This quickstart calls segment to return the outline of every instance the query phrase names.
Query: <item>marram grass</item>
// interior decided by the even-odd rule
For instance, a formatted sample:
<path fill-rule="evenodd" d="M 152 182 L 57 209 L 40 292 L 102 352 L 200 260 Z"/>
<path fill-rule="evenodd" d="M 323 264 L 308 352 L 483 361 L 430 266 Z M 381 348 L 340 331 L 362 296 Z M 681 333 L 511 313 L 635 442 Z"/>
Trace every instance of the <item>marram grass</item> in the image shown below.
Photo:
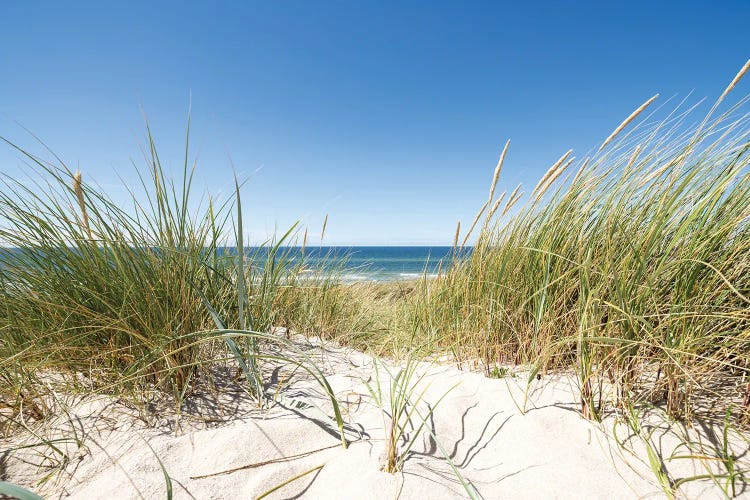
<path fill-rule="evenodd" d="M 489 197 L 464 235 L 458 223 L 454 239 L 455 255 L 475 236 L 472 254 L 441 270 L 437 278 L 383 285 L 341 283 L 331 265 L 311 271 L 288 258 L 283 246 L 294 241 L 295 227 L 260 253 L 244 248 L 239 185 L 234 198 L 194 207 L 187 150 L 181 178 L 176 183 L 165 175 L 149 132 L 149 163 L 128 211 L 64 165 L 48 163 L 19 148 L 36 172 L 38 185 L 5 176 L 0 199 L 0 419 L 0 432 L 26 428 L 53 412 L 43 374 L 53 372 L 69 381 L 68 389 L 112 392 L 138 401 L 154 390 L 165 392 L 181 403 L 214 362 L 232 360 L 261 405 L 265 400 L 260 362 L 283 360 L 265 347 L 272 344 L 286 348 L 285 360 L 311 373 L 331 399 L 334 423 L 345 447 L 347 441 L 336 399 L 323 373 L 288 341 L 272 333 L 275 326 L 336 341 L 381 355 L 410 358 L 416 345 L 433 355 L 447 350 L 459 360 L 482 360 L 489 376 L 492 365 L 530 364 L 532 374 L 558 369 L 575 371 L 581 411 L 586 418 L 597 419 L 616 408 L 636 430 L 634 406 L 646 402 L 660 404 L 671 418 L 690 420 L 697 414 L 725 423 L 732 414 L 745 426 L 750 419 L 750 135 L 747 97 L 730 107 L 723 101 L 747 71 L 746 64 L 705 117 L 695 120 L 695 109 L 678 107 L 662 116 L 650 98 L 609 134 L 595 153 L 576 163 L 572 150 L 562 155 L 542 177 L 525 203 L 521 184 L 508 195 L 494 197 L 509 144 L 505 144 L 493 175 Z M 661 467 L 653 468 L 664 488 L 676 488 Z M 327 215 L 319 237 L 325 238 Z M 224 236 L 234 226 L 233 239 Z"/>
<path fill-rule="evenodd" d="M 677 109 L 658 122 L 650 116 L 624 135 L 623 129 L 652 102 L 651 98 L 608 137 L 599 152 L 584 162 L 573 178 L 555 183 L 572 152 L 564 153 L 539 183 L 529 202 L 512 217 L 486 222 L 469 259 L 451 268 L 442 279 L 423 283 L 429 289 L 413 307 L 422 336 L 436 335 L 471 359 L 479 357 L 489 366 L 495 363 L 538 363 L 546 369 L 574 366 L 579 373 L 583 413 L 594 418 L 601 407 L 602 381 L 616 389 L 620 403 L 645 391 L 653 401 L 663 400 L 670 416 L 689 418 L 706 395 L 728 376 L 735 385 L 750 373 L 750 131 L 746 99 L 720 113 L 714 107 L 707 118 L 691 123 L 692 115 Z M 739 400 L 736 385 L 723 391 Z"/>

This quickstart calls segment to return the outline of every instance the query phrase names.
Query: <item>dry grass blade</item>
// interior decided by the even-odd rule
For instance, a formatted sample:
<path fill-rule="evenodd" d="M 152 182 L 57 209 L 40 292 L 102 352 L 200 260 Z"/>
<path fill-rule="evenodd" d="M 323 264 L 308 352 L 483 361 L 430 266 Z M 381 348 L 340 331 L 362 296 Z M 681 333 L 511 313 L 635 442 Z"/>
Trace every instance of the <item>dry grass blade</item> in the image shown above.
<path fill-rule="evenodd" d="M 635 162 L 641 150 L 641 144 L 638 144 L 633 151 L 632 155 L 631 156 L 625 169 L 625 174 L 629 173 L 631 168 Z"/>
<path fill-rule="evenodd" d="M 321 243 L 324 239 L 328 221 L 328 214 L 326 214 L 324 219 L 321 232 L 321 238 L 320 236 Z"/>
<path fill-rule="evenodd" d="M 232 468 L 218 472 L 200 475 L 192 476 L 189 479 L 201 479 L 234 473 L 239 471 L 261 467 L 267 465 L 278 463 L 287 462 L 301 458 L 307 457 L 319 452 L 340 447 L 340 444 L 324 447 L 287 456 L 276 458 Z"/>
<path fill-rule="evenodd" d="M 571 189 L 581 177 L 589 163 L 590 159 L 590 157 L 586 157 L 581 166 L 574 177 L 571 183 Z"/>
<path fill-rule="evenodd" d="M 277 485 L 256 497 L 255 500 L 260 500 L 268 496 L 282 488 L 314 472 L 321 470 L 326 464 L 321 464 L 303 472 L 296 475 L 280 484 Z"/>
<path fill-rule="evenodd" d="M 522 185 L 523 184 L 519 183 L 510 196 L 501 214 L 501 217 L 506 215 L 508 212 L 516 203 L 519 200 L 523 193 L 519 191 Z"/>
<path fill-rule="evenodd" d="M 465 246 L 475 227 L 477 223 L 486 209 L 489 203 L 489 199 L 482 207 L 477 214 L 463 240 L 461 244 L 461 248 Z"/>

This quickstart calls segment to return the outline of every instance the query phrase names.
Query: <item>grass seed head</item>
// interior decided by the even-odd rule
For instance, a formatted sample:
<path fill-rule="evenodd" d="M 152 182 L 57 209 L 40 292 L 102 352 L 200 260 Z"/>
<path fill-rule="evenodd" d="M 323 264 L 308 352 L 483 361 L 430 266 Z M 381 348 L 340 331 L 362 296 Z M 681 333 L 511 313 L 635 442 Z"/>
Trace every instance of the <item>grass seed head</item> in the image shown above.
<path fill-rule="evenodd" d="M 82 221 L 87 233 L 89 239 L 92 239 L 92 235 L 89 223 L 89 220 L 84 195 L 82 183 L 82 175 L 80 171 L 76 171 L 73 180 L 73 187 L 81 212 Z"/>
<path fill-rule="evenodd" d="M 511 140 L 508 140 L 505 145 L 501 153 L 501 155 L 497 165 L 495 169 L 489 193 L 489 201 L 491 202 L 494 196 L 495 189 L 499 178 L 504 160 Z"/>
<path fill-rule="evenodd" d="M 745 64 L 740 70 L 724 91 L 717 102 L 721 102 L 734 88 L 744 76 L 750 69 L 750 59 L 745 63 Z"/>
<path fill-rule="evenodd" d="M 546 182 L 566 160 L 572 153 L 573 149 L 569 150 L 554 163 L 548 170 L 540 180 L 532 192 L 533 196 Z"/>
<path fill-rule="evenodd" d="M 610 135 L 602 144 L 599 149 L 600 152 L 608 144 L 629 124 L 638 116 L 651 104 L 659 97 L 659 94 L 657 93 L 645 102 L 623 121 Z"/>

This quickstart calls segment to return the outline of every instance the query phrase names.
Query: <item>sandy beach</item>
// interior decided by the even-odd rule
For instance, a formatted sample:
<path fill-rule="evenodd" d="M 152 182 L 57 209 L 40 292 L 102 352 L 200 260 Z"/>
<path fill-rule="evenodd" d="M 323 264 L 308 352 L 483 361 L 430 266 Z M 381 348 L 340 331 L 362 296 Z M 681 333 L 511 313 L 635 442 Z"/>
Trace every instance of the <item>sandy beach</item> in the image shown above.
<path fill-rule="evenodd" d="M 303 473 L 308 473 L 273 492 L 267 498 L 462 498 L 468 495 L 450 463 L 480 498 L 603 498 L 616 499 L 662 497 L 662 492 L 647 463 L 643 444 L 610 414 L 600 424 L 582 419 L 579 413 L 573 378 L 562 374 L 543 376 L 530 385 L 524 414 L 521 410 L 526 390 L 523 371 L 497 380 L 445 364 L 420 363 L 415 376 L 419 391 L 426 389 L 420 405 L 425 414 L 435 408 L 404 461 L 403 470 L 392 474 L 382 471 L 385 435 L 383 414 L 368 392 L 378 373 L 387 386 L 388 376 L 384 369 L 374 370 L 372 358 L 355 350 L 304 341 L 305 349 L 322 365 L 346 415 L 348 448 L 344 449 L 331 419 L 328 399 L 308 376 L 289 365 L 266 365 L 278 383 L 277 402 L 262 410 L 238 385 L 225 377 L 217 392 L 189 398 L 179 416 L 166 405 L 148 415 L 112 398 L 88 396 L 45 426 L 45 436 L 63 438 L 79 437 L 81 446 L 68 442 L 73 458 L 60 474 L 38 489 L 46 498 L 166 498 L 168 485 L 163 472 L 170 476 L 174 498 L 255 498 Z M 32 448 L 4 460 L 5 473 L 15 483 L 32 487 L 45 471 L 23 462 L 39 461 Z M 662 456 L 682 455 L 678 429 L 668 429 L 663 422 L 652 437 Z M 672 477 L 691 477 L 715 466 L 706 460 L 684 459 L 669 462 L 667 466 Z M 681 491 L 686 498 L 711 497 L 715 492 L 712 480 L 685 483 Z M 738 456 L 748 456 L 746 449 L 734 449 Z M 405 435 L 412 436 L 416 429 L 408 428 Z M 627 444 L 619 447 L 615 436 Z M 27 435 L 27 444 L 36 439 Z"/>

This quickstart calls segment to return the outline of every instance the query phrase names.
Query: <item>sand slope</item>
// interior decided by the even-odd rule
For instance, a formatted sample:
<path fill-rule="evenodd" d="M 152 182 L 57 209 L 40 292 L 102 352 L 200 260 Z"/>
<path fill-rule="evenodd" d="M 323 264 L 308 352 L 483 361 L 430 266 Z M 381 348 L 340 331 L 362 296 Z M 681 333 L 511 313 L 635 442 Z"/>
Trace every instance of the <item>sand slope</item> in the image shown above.
<path fill-rule="evenodd" d="M 331 409 L 320 389 L 299 371 L 292 374 L 282 392 L 286 406 L 305 400 L 321 408 L 287 409 L 278 405 L 263 411 L 235 387 L 222 393 L 222 401 L 200 401 L 185 409 L 177 426 L 174 414 L 147 423 L 108 398 L 89 399 L 74 406 L 73 420 L 85 436 L 86 452 L 69 464 L 63 474 L 40 489 L 50 498 L 166 498 L 166 484 L 158 456 L 172 480 L 175 498 L 218 499 L 253 498 L 303 472 L 318 469 L 271 494 L 268 498 L 460 498 L 468 495 L 429 433 L 422 432 L 401 473 L 389 474 L 380 470 L 384 434 L 382 412 L 369 398 L 366 382 L 374 383 L 373 359 L 363 354 L 329 346 L 313 355 L 324 365 L 349 423 L 350 447 L 343 449 L 333 427 L 322 415 Z M 427 387 L 425 401 L 432 404 L 445 395 L 429 422 L 441 446 L 468 483 L 484 498 L 631 498 L 664 496 L 645 461 L 646 453 L 636 438 L 628 441 L 643 460 L 622 451 L 612 438 L 613 418 L 599 425 L 582 419 L 577 412 L 572 378 L 556 374 L 532 383 L 526 414 L 520 412 L 525 386 L 523 377 L 493 379 L 447 366 L 421 364 L 419 374 L 427 372 L 419 388 Z M 6 476 L 10 480 L 32 486 L 40 471 L 23 463 L 23 453 L 5 459 Z M 676 478 L 706 472 L 701 464 L 690 459 L 669 462 L 668 471 Z M 690 497 L 717 497 L 721 494 L 710 481 L 686 484 L 680 491 Z M 668 456 L 680 442 L 666 430 L 655 435 L 654 441 Z M 291 373 L 286 366 L 278 369 L 273 377 L 283 380 Z M 621 425 L 617 435 L 628 435 Z"/>

